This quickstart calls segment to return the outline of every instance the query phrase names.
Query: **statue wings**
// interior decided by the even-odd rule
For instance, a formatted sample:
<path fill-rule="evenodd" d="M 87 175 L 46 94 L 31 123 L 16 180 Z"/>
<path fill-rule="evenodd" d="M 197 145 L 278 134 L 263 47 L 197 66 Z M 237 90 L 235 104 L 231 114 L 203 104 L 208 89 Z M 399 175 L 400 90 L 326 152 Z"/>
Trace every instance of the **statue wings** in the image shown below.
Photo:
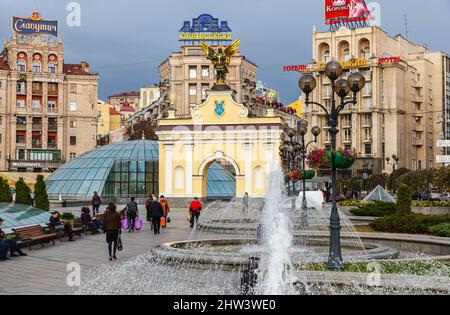
<path fill-rule="evenodd" d="M 204 52 L 204 53 L 208 59 L 211 59 L 215 57 L 215 53 L 214 49 L 205 43 L 201 41 L 200 46 Z"/>
<path fill-rule="evenodd" d="M 237 53 L 239 49 L 240 44 L 240 40 L 238 39 L 237 39 L 225 49 L 225 54 L 229 57 L 231 57 Z"/>

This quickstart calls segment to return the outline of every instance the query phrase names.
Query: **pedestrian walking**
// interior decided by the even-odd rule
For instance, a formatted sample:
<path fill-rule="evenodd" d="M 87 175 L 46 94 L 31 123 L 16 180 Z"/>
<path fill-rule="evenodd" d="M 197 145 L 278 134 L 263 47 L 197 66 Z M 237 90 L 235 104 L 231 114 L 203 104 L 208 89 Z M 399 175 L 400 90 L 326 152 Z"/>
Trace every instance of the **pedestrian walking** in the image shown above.
<path fill-rule="evenodd" d="M 167 199 L 165 199 L 164 195 L 161 195 L 160 199 L 160 203 L 162 207 L 163 211 L 163 215 L 166 219 L 166 222 L 169 223 L 170 223 L 170 208 L 169 203 Z"/>
<path fill-rule="evenodd" d="M 157 199 L 155 196 L 154 200 L 149 203 L 149 209 L 147 215 L 147 219 L 150 219 L 152 223 L 152 228 L 154 232 L 155 236 L 156 235 L 160 234 L 161 222 L 161 218 L 164 216 L 163 209 L 160 202 L 159 203 Z"/>
<path fill-rule="evenodd" d="M 30 192 L 31 205 L 34 207 L 35 205 L 35 194 L 34 192 Z"/>
<path fill-rule="evenodd" d="M 120 215 L 117 211 L 116 204 L 110 203 L 108 207 L 108 211 L 105 215 L 104 222 L 104 230 L 106 233 L 106 241 L 108 245 L 109 261 L 118 260 L 116 255 L 121 227 L 121 220 Z"/>
<path fill-rule="evenodd" d="M 196 196 L 192 202 L 191 202 L 189 210 L 190 218 L 190 222 L 191 228 L 194 228 L 194 224 L 197 223 L 198 223 L 202 208 L 202 204 L 201 203 L 197 197 Z"/>
<path fill-rule="evenodd" d="M 98 212 L 99 214 L 99 209 L 102 203 L 102 199 L 101 198 L 98 194 L 98 192 L 94 192 L 92 200 L 93 212 L 93 216 L 95 216 Z"/>
<path fill-rule="evenodd" d="M 130 232 L 135 231 L 135 223 L 136 219 L 139 215 L 138 206 L 136 202 L 134 197 L 132 197 L 130 201 L 127 203 L 126 210 L 125 214 L 128 221 L 129 233 L 132 233 Z"/>
<path fill-rule="evenodd" d="M 249 195 L 247 192 L 244 194 L 243 201 L 243 211 L 244 213 L 248 211 L 250 198 L 249 199 Z"/>

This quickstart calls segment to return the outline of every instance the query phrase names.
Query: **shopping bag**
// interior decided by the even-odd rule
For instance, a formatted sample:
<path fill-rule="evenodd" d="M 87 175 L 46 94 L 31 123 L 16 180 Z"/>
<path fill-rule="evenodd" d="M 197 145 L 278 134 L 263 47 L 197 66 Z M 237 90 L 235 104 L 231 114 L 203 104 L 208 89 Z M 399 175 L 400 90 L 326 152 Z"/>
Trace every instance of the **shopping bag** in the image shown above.
<path fill-rule="evenodd" d="M 119 231 L 119 233 L 117 245 L 117 250 L 119 251 L 123 251 L 123 245 L 121 237 L 121 231 Z"/>
<path fill-rule="evenodd" d="M 162 217 L 161 220 L 161 228 L 166 228 L 166 224 L 167 222 L 165 217 Z"/>
<path fill-rule="evenodd" d="M 139 217 L 135 219 L 135 228 L 138 232 L 139 231 L 142 229 L 142 221 Z"/>
<path fill-rule="evenodd" d="M 126 218 L 124 219 L 122 219 L 122 229 L 124 230 L 128 230 L 129 228 L 128 219 Z"/>

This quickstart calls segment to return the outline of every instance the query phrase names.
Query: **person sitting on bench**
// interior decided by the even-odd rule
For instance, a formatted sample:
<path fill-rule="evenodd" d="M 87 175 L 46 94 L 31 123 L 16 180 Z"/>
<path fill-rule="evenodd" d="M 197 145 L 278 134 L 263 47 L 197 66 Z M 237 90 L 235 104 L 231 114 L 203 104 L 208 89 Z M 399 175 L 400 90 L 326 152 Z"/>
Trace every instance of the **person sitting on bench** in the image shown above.
<path fill-rule="evenodd" d="M 10 251 L 10 256 L 13 257 L 23 256 L 27 256 L 27 254 L 23 253 L 19 246 L 18 245 L 16 240 L 14 239 L 6 239 L 6 237 L 5 233 L 1 230 L 1 226 L 2 226 L 4 222 L 2 218 L 0 218 L 0 261 L 3 260 L 7 259 L 7 253 L 9 249 Z"/>
<path fill-rule="evenodd" d="M 81 219 L 82 225 L 87 227 L 95 234 L 99 232 L 99 231 L 102 227 L 100 220 L 95 218 L 96 217 L 91 217 L 90 213 L 90 209 L 86 207 L 83 207 L 82 210 Z"/>
<path fill-rule="evenodd" d="M 49 224 L 48 224 L 50 228 L 56 231 L 59 231 L 64 230 L 67 235 L 68 235 L 70 243 L 71 242 L 73 242 L 73 234 L 72 227 L 68 221 L 60 219 L 60 212 L 56 211 L 52 213 L 52 215 L 49 220 Z"/>

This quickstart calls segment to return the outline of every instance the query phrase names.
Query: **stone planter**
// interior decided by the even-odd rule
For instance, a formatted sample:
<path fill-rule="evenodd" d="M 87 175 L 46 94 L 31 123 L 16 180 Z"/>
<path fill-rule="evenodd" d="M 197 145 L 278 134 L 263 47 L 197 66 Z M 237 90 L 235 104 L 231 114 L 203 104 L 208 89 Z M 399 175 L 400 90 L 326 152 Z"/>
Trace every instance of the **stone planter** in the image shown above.
<path fill-rule="evenodd" d="M 426 215 L 450 215 L 450 207 L 412 207 L 412 210 L 414 213 Z"/>

